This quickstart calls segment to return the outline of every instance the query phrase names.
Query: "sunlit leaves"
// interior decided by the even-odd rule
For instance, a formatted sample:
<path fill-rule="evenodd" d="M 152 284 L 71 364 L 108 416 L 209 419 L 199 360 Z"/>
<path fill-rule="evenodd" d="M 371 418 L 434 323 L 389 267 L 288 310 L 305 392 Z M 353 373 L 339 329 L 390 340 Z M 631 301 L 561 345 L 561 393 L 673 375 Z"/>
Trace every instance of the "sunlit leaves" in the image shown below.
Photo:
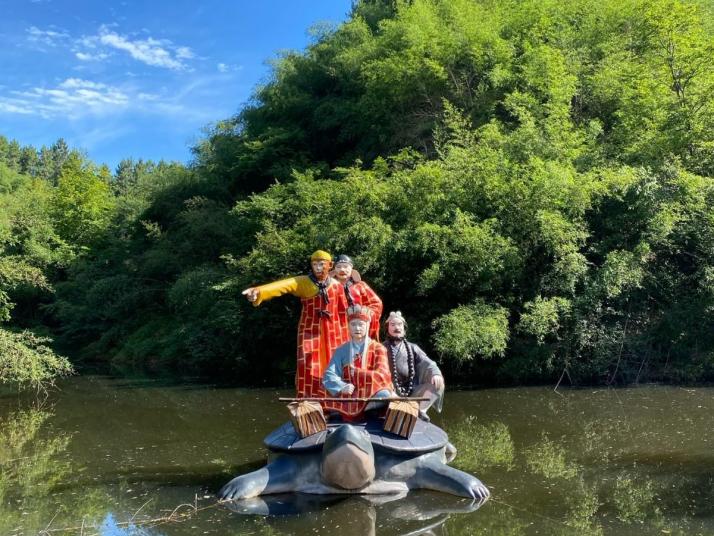
<path fill-rule="evenodd" d="M 59 234 L 65 239 L 82 246 L 88 246 L 106 230 L 110 220 L 114 203 L 107 180 L 103 179 L 94 167 L 77 156 L 71 156 L 63 167 L 55 190 L 52 197 L 52 211 Z"/>
<path fill-rule="evenodd" d="M 508 318 L 508 312 L 504 307 L 489 305 L 482 302 L 477 302 L 473 304 L 457 307 L 449 313 L 440 317 L 434 321 L 435 332 L 434 343 L 436 350 L 443 356 L 460 361 L 467 361 L 477 357 L 487 358 L 501 356 L 505 353 L 509 337 Z"/>
<path fill-rule="evenodd" d="M 39 389 L 51 383 L 55 378 L 71 374 L 73 369 L 67 359 L 54 353 L 47 345 L 50 339 L 38 337 L 27 331 L 16 333 L 0 327 L 0 383 L 5 383 Z"/>
<path fill-rule="evenodd" d="M 477 225 L 470 216 L 457 211 L 449 225 L 424 224 L 415 230 L 414 245 L 423 257 L 432 261 L 431 265 L 419 275 L 418 288 L 420 292 L 425 293 L 435 289 L 439 283 L 448 280 L 449 286 L 456 289 L 465 290 L 488 286 L 490 280 L 504 269 L 504 258 L 513 254 L 513 247 L 509 240 L 498 235 L 494 230 L 495 222 L 489 220 Z M 457 278 L 453 279 L 454 274 L 459 274 Z"/>
<path fill-rule="evenodd" d="M 538 296 L 534 301 L 526 303 L 518 325 L 519 330 L 534 336 L 540 345 L 542 344 L 547 336 L 557 334 L 562 322 L 562 317 L 567 315 L 570 311 L 572 306 L 569 300 L 561 297 L 545 298 Z"/>

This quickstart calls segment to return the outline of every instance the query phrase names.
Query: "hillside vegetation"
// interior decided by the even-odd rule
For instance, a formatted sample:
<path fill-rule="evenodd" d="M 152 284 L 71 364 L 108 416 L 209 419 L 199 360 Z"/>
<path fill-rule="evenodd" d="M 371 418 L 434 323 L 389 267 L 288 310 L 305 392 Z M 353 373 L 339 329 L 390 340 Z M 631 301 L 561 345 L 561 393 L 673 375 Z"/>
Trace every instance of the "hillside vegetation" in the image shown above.
<path fill-rule="evenodd" d="M 253 385 L 291 382 L 298 300 L 280 299 L 254 310 L 239 294 L 243 287 L 306 271 L 310 252 L 318 248 L 349 254 L 389 310 L 400 309 L 409 321 L 411 338 L 440 360 L 452 384 L 572 381 L 577 384 L 622 383 L 656 380 L 684 382 L 714 380 L 714 34 L 710 2 L 643 0 L 362 0 L 340 27 L 319 32 L 307 50 L 283 54 L 248 106 L 218 124 L 195 148 L 190 165 L 125 160 L 113 174 L 60 144 L 39 150 L 0 140 L 0 296 L 0 344 L 34 353 L 30 360 L 59 359 L 32 333 L 55 336 L 55 349 L 79 363 L 108 364 L 120 369 L 165 370 L 227 378 Z M 0 379 L 14 379 L 3 363 L 0 357 Z"/>

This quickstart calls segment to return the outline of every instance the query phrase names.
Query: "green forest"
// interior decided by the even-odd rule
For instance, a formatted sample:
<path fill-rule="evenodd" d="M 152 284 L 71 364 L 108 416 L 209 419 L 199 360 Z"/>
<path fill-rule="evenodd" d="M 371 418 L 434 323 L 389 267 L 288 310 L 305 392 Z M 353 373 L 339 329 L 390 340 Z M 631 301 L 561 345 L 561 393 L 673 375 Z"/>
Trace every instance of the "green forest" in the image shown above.
<path fill-rule="evenodd" d="M 248 286 L 307 271 L 310 253 L 317 248 L 353 256 L 356 267 L 384 301 L 386 311 L 400 309 L 409 322 L 409 337 L 440 362 L 451 385 L 502 385 L 519 383 L 626 384 L 649 381 L 688 383 L 714 381 L 714 4 L 705 0 L 364 0 L 355 3 L 346 22 L 336 27 L 319 26 L 306 50 L 282 53 L 250 101 L 232 117 L 217 121 L 194 148 L 189 164 L 125 159 L 114 172 L 61 141 L 38 149 L 0 136 L 0 382 L 38 388 L 74 370 L 109 370 L 119 374 L 180 374 L 252 385 L 292 384 L 299 300 L 287 298 L 253 308 L 239 293 Z"/>

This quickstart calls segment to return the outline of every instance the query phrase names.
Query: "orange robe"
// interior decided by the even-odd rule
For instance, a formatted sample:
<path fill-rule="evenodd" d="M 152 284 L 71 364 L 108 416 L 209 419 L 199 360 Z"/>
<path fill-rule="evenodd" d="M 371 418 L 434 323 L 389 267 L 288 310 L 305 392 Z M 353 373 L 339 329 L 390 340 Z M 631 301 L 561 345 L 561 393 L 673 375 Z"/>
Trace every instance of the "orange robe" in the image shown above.
<path fill-rule="evenodd" d="M 393 387 L 386 349 L 380 342 L 370 340 L 366 352 L 366 357 L 360 354 L 355 355 L 352 368 L 348 366 L 349 356 L 349 341 L 337 349 L 329 366 L 342 369 L 342 381 L 356 386 L 354 393 L 350 395 L 340 394 L 332 394 L 328 395 L 337 398 L 368 398 L 383 390 L 393 391 Z M 353 420 L 362 417 L 364 409 L 368 402 L 333 402 L 327 401 L 322 403 L 324 409 L 338 411 L 348 418 Z"/>
<path fill-rule="evenodd" d="M 346 300 L 343 287 L 338 281 L 331 279 L 326 291 L 329 302 L 325 303 L 317 287 L 308 276 L 297 276 L 256 287 L 259 292 L 254 305 L 256 306 L 263 302 L 285 294 L 291 294 L 301 298 L 302 310 L 298 327 L 297 348 L 297 366 L 295 382 L 297 397 L 321 397 L 325 396 L 322 378 L 330 358 L 335 349 L 349 339 L 347 324 L 341 320 L 346 316 Z"/>
<path fill-rule="evenodd" d="M 376 341 L 380 340 L 379 332 L 380 328 L 380 320 L 383 309 L 383 305 L 381 300 L 377 294 L 364 281 L 360 280 L 351 284 L 345 288 L 345 292 L 349 294 L 353 304 L 365 306 L 371 310 L 371 318 L 369 328 L 369 337 Z M 344 318 L 344 322 L 347 323 L 347 316 L 345 311 Z M 348 306 L 350 304 L 348 299 Z"/>

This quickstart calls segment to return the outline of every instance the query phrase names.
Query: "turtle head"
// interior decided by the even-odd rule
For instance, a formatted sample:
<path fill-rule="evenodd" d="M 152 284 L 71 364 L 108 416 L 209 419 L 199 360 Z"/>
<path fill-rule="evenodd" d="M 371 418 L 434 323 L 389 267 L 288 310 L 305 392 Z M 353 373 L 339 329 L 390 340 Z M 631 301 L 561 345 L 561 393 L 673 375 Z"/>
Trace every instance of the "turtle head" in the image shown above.
<path fill-rule="evenodd" d="M 320 470 L 323 481 L 328 484 L 344 489 L 353 490 L 364 487 L 374 479 L 375 474 L 374 451 L 367 431 L 348 424 L 344 424 L 333 430 L 327 437 L 324 443 Z"/>

